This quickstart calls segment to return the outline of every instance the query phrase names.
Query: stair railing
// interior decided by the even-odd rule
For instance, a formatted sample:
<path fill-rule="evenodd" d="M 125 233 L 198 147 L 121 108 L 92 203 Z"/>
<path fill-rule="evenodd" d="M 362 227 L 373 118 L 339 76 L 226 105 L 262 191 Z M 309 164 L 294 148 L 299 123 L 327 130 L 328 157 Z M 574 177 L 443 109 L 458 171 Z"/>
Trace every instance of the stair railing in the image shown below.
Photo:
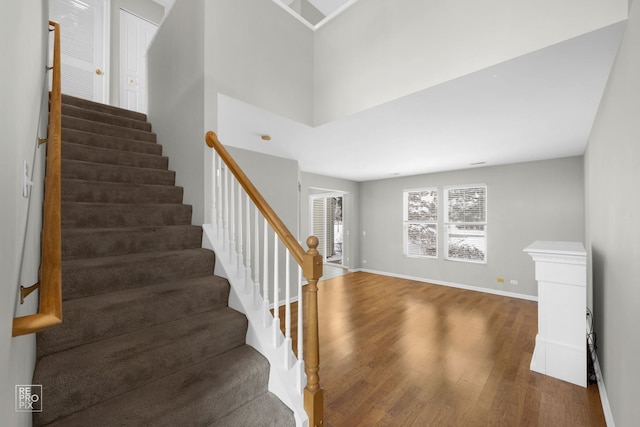
<path fill-rule="evenodd" d="M 292 316 L 291 311 L 292 299 L 289 261 L 292 257 L 298 265 L 298 296 L 302 296 L 302 305 L 298 299 L 297 328 L 297 365 L 304 368 L 306 383 L 300 378 L 298 385 L 310 426 L 323 426 L 323 391 L 319 383 L 319 354 L 317 286 L 323 270 L 322 256 L 317 251 L 318 239 L 311 235 L 306 242 L 310 250 L 305 251 L 271 207 L 220 142 L 215 132 L 209 131 L 205 138 L 207 145 L 215 150 L 213 159 L 212 224 L 223 245 L 236 257 L 237 273 L 245 277 L 245 292 L 253 294 L 256 305 L 261 305 L 264 325 L 272 328 L 272 347 L 284 352 L 285 370 L 294 366 L 291 333 Z M 285 271 L 284 290 L 284 302 L 281 298 L 279 272 Z M 280 310 L 284 304 L 284 338 L 282 338 Z M 279 260 L 279 241 L 284 245 L 285 259 Z M 273 230 L 273 251 L 269 251 L 269 229 Z M 307 285 L 302 287 L 302 275 L 307 280 Z M 260 224 L 259 215 L 263 216 L 263 224 Z"/>
<path fill-rule="evenodd" d="M 61 83 L 60 60 L 60 25 L 49 20 L 50 31 L 54 31 L 53 58 L 52 71 L 52 86 L 50 98 L 50 106 L 47 143 L 46 168 L 43 217 L 42 222 L 42 243 L 39 282 L 27 288 L 20 286 L 21 301 L 34 290 L 39 289 L 39 307 L 37 313 L 13 318 L 12 336 L 18 336 L 38 332 L 56 326 L 62 322 L 62 283 L 61 260 Z"/>

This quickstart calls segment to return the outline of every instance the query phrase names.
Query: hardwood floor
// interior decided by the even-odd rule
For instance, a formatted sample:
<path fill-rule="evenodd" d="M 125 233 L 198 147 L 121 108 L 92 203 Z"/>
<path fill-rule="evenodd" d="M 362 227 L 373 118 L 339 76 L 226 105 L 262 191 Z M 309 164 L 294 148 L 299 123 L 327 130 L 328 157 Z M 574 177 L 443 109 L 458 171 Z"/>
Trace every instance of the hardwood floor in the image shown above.
<path fill-rule="evenodd" d="M 537 326 L 537 304 L 533 302 L 366 273 L 357 272 L 320 282 L 318 295 L 320 318 L 320 383 L 325 391 L 324 420 L 327 427 L 383 426 L 606 426 L 596 385 L 583 388 L 529 370 Z"/>

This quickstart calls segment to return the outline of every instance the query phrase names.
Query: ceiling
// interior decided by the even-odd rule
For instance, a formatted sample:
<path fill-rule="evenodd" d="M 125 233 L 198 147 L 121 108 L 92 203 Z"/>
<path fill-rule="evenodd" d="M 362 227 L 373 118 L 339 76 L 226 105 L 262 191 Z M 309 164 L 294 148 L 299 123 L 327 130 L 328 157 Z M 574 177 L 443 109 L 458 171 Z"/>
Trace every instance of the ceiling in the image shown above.
<path fill-rule="evenodd" d="M 353 3 L 355 0 L 306 0 L 322 13 L 325 17 L 330 15 L 348 3 Z M 279 0 L 286 5 L 290 6 L 295 0 Z"/>
<path fill-rule="evenodd" d="M 364 111 L 317 127 L 304 125 L 226 96 L 219 98 L 219 137 L 224 144 L 297 160 L 302 171 L 358 181 L 363 181 L 400 176 L 583 155 L 594 118 L 625 26 L 623 22 L 593 32 L 485 69 Z M 259 138 L 266 133 L 273 138 L 267 143 Z"/>

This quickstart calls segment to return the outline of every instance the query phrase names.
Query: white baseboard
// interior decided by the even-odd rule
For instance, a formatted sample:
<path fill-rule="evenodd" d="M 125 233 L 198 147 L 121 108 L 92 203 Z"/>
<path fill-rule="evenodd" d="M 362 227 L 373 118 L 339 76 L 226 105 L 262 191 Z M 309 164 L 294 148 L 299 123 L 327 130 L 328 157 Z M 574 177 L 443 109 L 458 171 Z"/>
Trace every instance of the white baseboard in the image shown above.
<path fill-rule="evenodd" d="M 615 424 L 610 404 L 608 398 L 602 374 L 596 352 L 590 352 L 593 356 L 592 359 L 596 375 L 598 388 L 606 423 L 607 427 L 615 427 Z"/>
<path fill-rule="evenodd" d="M 401 274 L 368 269 L 361 269 L 349 270 L 352 271 L 359 271 L 399 278 L 410 280 L 418 281 L 426 283 L 457 288 L 474 291 L 492 294 L 501 296 L 510 297 L 538 302 L 538 297 L 530 295 L 518 293 L 510 292 L 487 288 L 479 287 L 436 280 L 420 277 Z"/>

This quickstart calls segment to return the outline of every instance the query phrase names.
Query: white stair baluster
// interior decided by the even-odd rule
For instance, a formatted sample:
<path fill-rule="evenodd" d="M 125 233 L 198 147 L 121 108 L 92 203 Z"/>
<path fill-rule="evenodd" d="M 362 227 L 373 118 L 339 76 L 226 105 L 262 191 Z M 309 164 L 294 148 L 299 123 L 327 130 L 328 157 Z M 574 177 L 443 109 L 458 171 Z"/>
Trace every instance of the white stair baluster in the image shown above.
<path fill-rule="evenodd" d="M 269 272 L 268 265 L 269 261 L 268 248 L 268 233 L 269 227 L 266 218 L 264 220 L 264 240 L 263 244 L 264 246 L 263 255 L 264 259 L 263 266 L 263 301 L 264 319 L 264 323 L 265 327 L 269 326 L 271 321 L 273 318 L 270 313 L 269 306 L 270 306 L 269 299 Z"/>
<path fill-rule="evenodd" d="M 285 251 L 285 321 L 285 339 L 283 347 L 284 353 L 284 366 L 287 370 L 291 368 L 292 364 L 292 358 L 293 354 L 292 351 L 291 328 L 291 300 L 290 261 L 291 255 L 287 248 Z"/>
<path fill-rule="evenodd" d="M 217 158 L 216 152 L 213 148 L 211 151 L 212 167 L 213 165 L 212 175 L 210 201 L 210 222 L 215 229 L 216 226 L 217 214 L 216 207 L 216 195 L 217 181 L 218 181 L 216 164 Z"/>
<path fill-rule="evenodd" d="M 238 181 L 238 186 L 237 220 L 237 260 L 238 268 L 237 273 L 241 278 L 244 272 L 243 258 L 243 217 L 242 210 L 243 206 L 242 195 L 242 187 Z"/>
<path fill-rule="evenodd" d="M 235 237 L 236 232 L 235 223 L 235 195 L 234 188 L 235 180 L 232 175 L 230 178 L 229 187 L 228 191 L 230 196 L 229 211 L 229 219 L 230 223 L 229 228 L 230 228 L 229 235 L 229 252 L 230 259 L 232 263 L 236 261 L 236 257 L 235 256 L 237 252 L 236 249 Z"/>
<path fill-rule="evenodd" d="M 254 214 L 254 266 L 253 270 L 256 304 L 260 304 L 260 298 L 261 294 L 260 289 L 260 264 L 259 223 L 259 211 L 256 206 L 254 209 L 255 213 Z"/>
<path fill-rule="evenodd" d="M 297 308 L 298 306 L 297 339 L 297 388 L 302 395 L 303 390 L 306 385 L 306 378 L 304 365 L 303 348 L 303 305 L 302 282 L 302 267 L 298 264 L 298 301 Z"/>
<path fill-rule="evenodd" d="M 224 194 L 224 204 L 223 227 L 223 241 L 226 247 L 229 241 L 229 172 L 225 165 L 224 170 L 224 182 L 222 187 Z"/>
<path fill-rule="evenodd" d="M 245 286 L 247 293 L 251 293 L 251 273 L 252 269 L 251 262 L 252 262 L 251 255 L 251 220 L 250 209 L 251 207 L 250 198 L 248 194 L 246 196 L 246 216 L 245 221 L 246 227 L 245 262 Z"/>
<path fill-rule="evenodd" d="M 223 178 L 222 171 L 222 159 L 218 156 L 216 156 L 216 168 L 215 172 L 217 176 L 216 184 L 217 202 L 217 234 L 218 238 L 222 237 L 223 218 L 222 197 L 222 186 L 221 188 Z"/>
<path fill-rule="evenodd" d="M 276 349 L 279 345 L 280 324 L 279 307 L 279 264 L 278 266 L 279 258 L 278 243 L 279 239 L 277 234 L 274 234 L 274 247 L 273 264 L 274 272 L 273 297 L 274 301 L 273 308 L 273 315 L 274 319 L 273 324 L 273 345 Z"/>

